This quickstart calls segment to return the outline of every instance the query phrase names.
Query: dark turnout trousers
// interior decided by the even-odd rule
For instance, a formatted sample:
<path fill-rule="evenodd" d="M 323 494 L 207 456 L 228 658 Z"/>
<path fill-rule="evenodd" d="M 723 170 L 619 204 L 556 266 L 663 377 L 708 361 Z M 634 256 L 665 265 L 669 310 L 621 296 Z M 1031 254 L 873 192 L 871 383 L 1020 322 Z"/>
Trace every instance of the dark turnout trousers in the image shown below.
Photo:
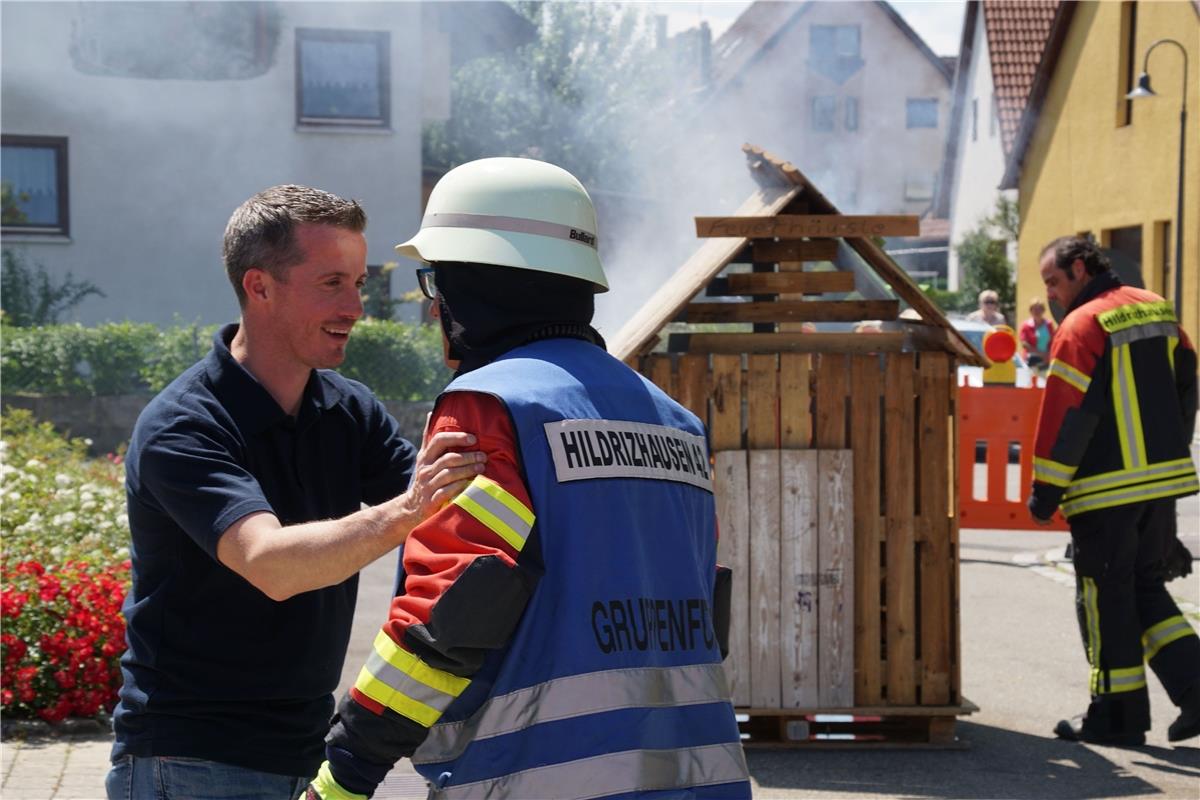
<path fill-rule="evenodd" d="M 1085 650 L 1091 668 L 1089 685 L 1092 698 L 1087 714 L 1087 727 L 1099 734 L 1144 732 L 1151 727 L 1145 665 L 1149 665 L 1177 706 L 1193 684 L 1200 684 L 1200 640 L 1163 585 L 1165 560 L 1175 536 L 1175 499 L 1149 501 L 1079 514 L 1070 518 L 1077 586 L 1077 612 Z"/>

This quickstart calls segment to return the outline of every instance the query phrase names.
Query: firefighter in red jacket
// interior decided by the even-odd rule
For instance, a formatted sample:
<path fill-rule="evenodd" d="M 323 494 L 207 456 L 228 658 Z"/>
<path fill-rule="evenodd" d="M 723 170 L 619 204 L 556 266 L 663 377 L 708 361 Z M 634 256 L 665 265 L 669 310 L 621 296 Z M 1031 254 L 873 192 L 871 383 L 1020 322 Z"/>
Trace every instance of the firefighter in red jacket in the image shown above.
<path fill-rule="evenodd" d="M 1168 302 L 1154 293 L 1122 284 L 1097 246 L 1086 238 L 1064 237 L 1051 242 L 1041 253 L 1040 270 L 1049 298 L 1067 311 L 1052 344 L 1047 381 L 1035 437 L 1034 483 L 1028 506 L 1035 520 L 1045 523 L 1060 507 L 1070 523 L 1077 580 L 1077 611 L 1090 668 L 1091 703 L 1084 715 L 1059 722 L 1054 733 L 1067 740 L 1120 745 L 1143 745 L 1150 720 L 1145 664 L 1150 666 L 1181 713 L 1167 731 L 1172 742 L 1200 735 L 1200 640 L 1163 586 L 1171 550 L 1177 546 L 1174 499 L 1200 490 L 1189 451 L 1197 410 L 1197 355 Z"/>

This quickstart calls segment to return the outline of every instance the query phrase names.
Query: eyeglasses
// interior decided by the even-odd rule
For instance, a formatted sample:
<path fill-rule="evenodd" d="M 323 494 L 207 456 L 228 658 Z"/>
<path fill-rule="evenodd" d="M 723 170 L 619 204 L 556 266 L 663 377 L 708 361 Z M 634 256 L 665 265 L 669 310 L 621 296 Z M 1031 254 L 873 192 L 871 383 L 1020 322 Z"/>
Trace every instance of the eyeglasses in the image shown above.
<path fill-rule="evenodd" d="M 989 299 L 983 301 L 984 306 L 985 305 L 998 305 L 998 301 Z"/>
<path fill-rule="evenodd" d="M 424 296 L 431 300 L 437 299 L 437 287 L 435 281 L 435 271 L 433 267 L 417 268 L 416 273 L 419 286 Z"/>

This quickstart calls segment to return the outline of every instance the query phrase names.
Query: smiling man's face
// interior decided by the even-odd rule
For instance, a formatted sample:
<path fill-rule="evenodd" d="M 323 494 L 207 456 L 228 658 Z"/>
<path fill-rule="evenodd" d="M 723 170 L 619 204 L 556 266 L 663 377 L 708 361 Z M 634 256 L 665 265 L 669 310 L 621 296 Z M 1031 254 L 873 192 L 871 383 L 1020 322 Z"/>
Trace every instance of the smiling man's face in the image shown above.
<path fill-rule="evenodd" d="M 274 328 L 285 346 L 284 351 L 306 368 L 336 368 L 343 362 L 350 331 L 363 313 L 361 290 L 365 282 L 367 245 L 363 233 L 325 225 L 304 224 L 296 229 L 297 244 L 304 255 L 302 262 L 287 268 L 285 281 L 271 280 L 273 290 L 271 303 Z"/>

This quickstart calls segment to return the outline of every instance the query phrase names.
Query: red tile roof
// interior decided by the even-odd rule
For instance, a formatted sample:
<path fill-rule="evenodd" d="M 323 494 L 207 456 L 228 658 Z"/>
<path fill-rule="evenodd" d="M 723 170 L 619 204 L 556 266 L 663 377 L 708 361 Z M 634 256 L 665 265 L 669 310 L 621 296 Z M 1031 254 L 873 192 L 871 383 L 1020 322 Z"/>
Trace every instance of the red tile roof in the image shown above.
<path fill-rule="evenodd" d="M 1060 0 L 985 0 L 982 4 L 993 77 L 1002 144 L 1006 155 L 1010 153 L 1051 28 Z"/>

